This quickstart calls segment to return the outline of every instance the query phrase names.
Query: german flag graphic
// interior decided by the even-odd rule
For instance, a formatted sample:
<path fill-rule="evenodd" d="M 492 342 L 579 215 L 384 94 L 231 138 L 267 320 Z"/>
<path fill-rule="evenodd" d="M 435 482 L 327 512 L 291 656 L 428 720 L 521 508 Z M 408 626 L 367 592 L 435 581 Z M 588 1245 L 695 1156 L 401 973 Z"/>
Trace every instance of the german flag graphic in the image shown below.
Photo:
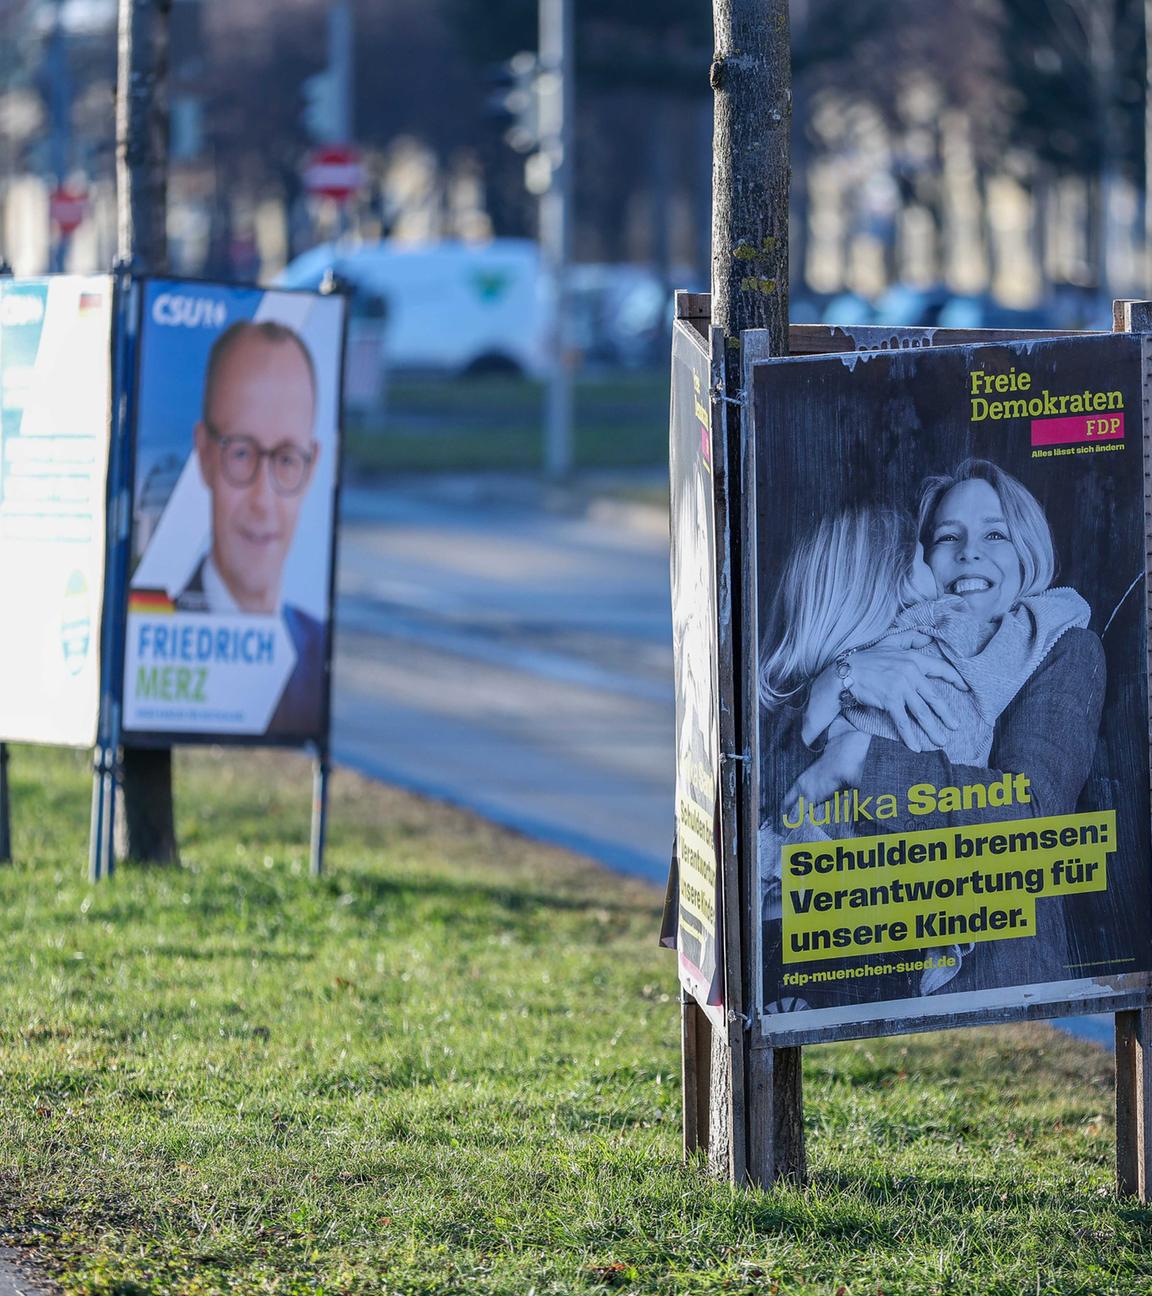
<path fill-rule="evenodd" d="M 151 589 L 133 589 L 130 591 L 128 608 L 129 612 L 145 613 L 150 615 L 165 614 L 172 614 L 175 610 L 174 603 L 166 591 Z"/>

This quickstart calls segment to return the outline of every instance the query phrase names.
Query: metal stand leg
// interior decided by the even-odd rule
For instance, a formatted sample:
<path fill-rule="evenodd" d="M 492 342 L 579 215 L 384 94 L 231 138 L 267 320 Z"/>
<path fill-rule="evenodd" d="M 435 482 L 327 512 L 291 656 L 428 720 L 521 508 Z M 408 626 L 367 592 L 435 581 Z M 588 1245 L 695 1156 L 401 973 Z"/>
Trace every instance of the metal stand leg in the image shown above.
<path fill-rule="evenodd" d="M 0 863 L 10 863 L 12 859 L 10 810 L 10 802 L 8 776 L 9 751 L 7 743 L 0 743 Z"/>
<path fill-rule="evenodd" d="M 323 858 L 326 835 L 328 808 L 328 794 L 330 765 L 326 754 L 318 757 L 314 764 L 310 859 L 310 872 L 312 877 L 320 877 L 323 873 Z"/>
<path fill-rule="evenodd" d="M 117 764 L 118 748 L 114 746 L 107 749 L 107 760 L 103 783 L 105 800 L 104 817 L 104 840 L 103 845 L 105 864 L 105 875 L 111 879 L 115 871 L 116 858 L 115 839 L 115 817 L 117 794 L 118 771 Z"/>
<path fill-rule="evenodd" d="M 114 831 L 116 780 L 115 748 L 97 747 L 94 760 L 92 807 L 90 831 L 89 879 L 92 883 L 113 875 L 115 867 Z"/>
<path fill-rule="evenodd" d="M 89 881 L 95 883 L 101 879 L 103 866 L 102 843 L 103 837 L 104 797 L 103 779 L 104 749 L 98 747 L 94 753 L 89 845 Z"/>

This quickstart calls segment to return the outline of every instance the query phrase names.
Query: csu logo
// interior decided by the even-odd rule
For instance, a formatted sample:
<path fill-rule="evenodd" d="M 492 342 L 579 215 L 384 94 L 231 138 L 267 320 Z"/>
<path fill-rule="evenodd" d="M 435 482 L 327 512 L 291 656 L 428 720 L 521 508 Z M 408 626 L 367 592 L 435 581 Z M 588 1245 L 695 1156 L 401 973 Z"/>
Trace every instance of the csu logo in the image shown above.
<path fill-rule="evenodd" d="M 152 308 L 152 318 L 158 325 L 194 328 L 199 327 L 220 328 L 227 321 L 227 309 L 224 303 L 210 298 L 163 293 L 156 298 Z"/>

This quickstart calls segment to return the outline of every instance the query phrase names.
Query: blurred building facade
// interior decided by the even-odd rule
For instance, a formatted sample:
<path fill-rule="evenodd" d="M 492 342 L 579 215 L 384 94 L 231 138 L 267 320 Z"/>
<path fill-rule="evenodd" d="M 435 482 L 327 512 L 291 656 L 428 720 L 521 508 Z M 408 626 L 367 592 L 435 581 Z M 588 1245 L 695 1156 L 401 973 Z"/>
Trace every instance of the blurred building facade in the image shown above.
<path fill-rule="evenodd" d="M 1145 8 L 1135 0 L 952 0 L 946 7 L 901 0 L 793 0 L 794 77 L 793 294 L 814 312 L 838 294 L 875 299 L 894 283 L 995 298 L 1007 306 L 1030 307 L 1062 292 L 1096 298 L 1145 293 L 1144 180 Z M 534 235 L 535 203 L 524 186 L 523 163 L 485 113 L 490 66 L 535 43 L 534 8 L 522 0 L 350 0 L 354 69 L 353 134 L 365 162 L 364 188 L 346 211 L 305 194 L 300 168 L 310 146 L 307 87 L 325 68 L 327 0 L 278 0 L 271 23 L 267 0 L 175 0 L 172 18 L 170 235 L 172 268 L 180 273 L 267 279 L 300 251 L 327 238 L 433 240 Z M 577 162 L 575 250 L 577 261 L 644 263 L 666 278 L 707 283 L 710 185 L 710 15 L 696 0 L 636 0 L 625 15 L 605 0 L 577 0 Z M 21 274 L 45 270 L 57 255 L 72 270 L 107 268 L 114 250 L 115 0 L 0 0 L 5 43 L 0 48 L 0 250 Z M 51 224 L 48 198 L 65 181 L 87 189 L 87 219 L 67 241 Z"/>

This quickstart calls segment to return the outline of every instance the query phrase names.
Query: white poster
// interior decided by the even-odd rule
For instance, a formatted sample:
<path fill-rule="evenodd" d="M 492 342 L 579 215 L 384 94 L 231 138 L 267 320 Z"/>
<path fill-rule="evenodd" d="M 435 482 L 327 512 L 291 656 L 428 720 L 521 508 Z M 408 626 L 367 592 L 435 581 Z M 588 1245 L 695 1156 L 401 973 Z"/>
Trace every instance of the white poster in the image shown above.
<path fill-rule="evenodd" d="M 0 739 L 89 747 L 95 742 L 98 722 L 100 645 L 105 543 L 105 500 L 110 422 L 112 280 L 71 276 L 37 280 L 0 280 L 0 604 L 5 610 L 5 632 L 0 638 Z"/>

